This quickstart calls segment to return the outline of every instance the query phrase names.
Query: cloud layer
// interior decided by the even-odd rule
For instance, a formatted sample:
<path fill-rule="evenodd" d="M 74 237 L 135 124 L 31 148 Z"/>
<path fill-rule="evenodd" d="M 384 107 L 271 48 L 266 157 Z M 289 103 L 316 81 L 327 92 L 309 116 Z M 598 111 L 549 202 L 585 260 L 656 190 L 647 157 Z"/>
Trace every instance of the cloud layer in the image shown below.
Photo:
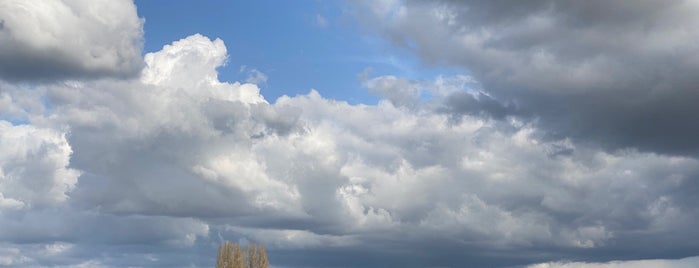
<path fill-rule="evenodd" d="M 504 1 L 385 1 L 361 1 L 356 6 L 360 17 L 390 40 L 418 54 L 428 64 L 444 64 L 463 67 L 469 70 L 489 94 L 502 102 L 517 104 L 518 112 L 539 119 L 539 125 L 555 138 L 566 137 L 603 144 L 611 149 L 636 148 L 645 151 L 672 154 L 697 155 L 699 130 L 693 122 L 699 121 L 696 103 L 699 99 L 695 71 L 699 66 L 699 36 L 694 30 L 699 24 L 696 14 L 699 4 L 695 1 L 650 1 L 621 3 L 605 1 L 539 1 L 516 3 Z"/>
<path fill-rule="evenodd" d="M 377 105 L 352 104 L 325 98 L 315 89 L 304 95 L 265 100 L 256 84 L 219 81 L 216 69 L 227 61 L 225 42 L 195 34 L 145 55 L 140 76 L 62 81 L 37 85 L 3 82 L 0 96 L 0 265 L 11 267 L 69 266 L 98 267 L 184 267 L 213 266 L 216 245 L 223 239 L 267 244 L 273 264 L 281 266 L 324 267 L 332 266 L 385 267 L 463 266 L 568 265 L 558 261 L 596 262 L 619 259 L 678 258 L 694 255 L 699 247 L 696 228 L 699 160 L 691 156 L 661 154 L 633 148 L 613 151 L 588 140 L 550 135 L 549 124 L 529 120 L 518 99 L 508 99 L 468 75 L 442 76 L 430 81 L 389 76 L 369 77 L 363 82 L 367 89 L 384 97 Z M 405 9 L 386 4 L 384 8 L 398 20 Z"/>

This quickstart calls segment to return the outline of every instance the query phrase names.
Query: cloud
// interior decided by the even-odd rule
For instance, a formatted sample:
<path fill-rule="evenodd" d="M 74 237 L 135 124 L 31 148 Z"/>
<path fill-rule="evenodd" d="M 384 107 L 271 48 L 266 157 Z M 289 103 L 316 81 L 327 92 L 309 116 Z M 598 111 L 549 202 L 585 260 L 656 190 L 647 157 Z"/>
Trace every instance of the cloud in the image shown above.
<path fill-rule="evenodd" d="M 216 69 L 228 60 L 224 41 L 194 34 L 144 56 L 141 76 L 60 81 L 40 85 L 6 82 L 0 98 L 2 117 L 19 117 L 27 122 L 0 121 L 0 215 L 0 264 L 12 267 L 78 266 L 93 267 L 151 267 L 212 266 L 217 244 L 223 239 L 267 244 L 274 265 L 310 267 L 344 266 L 381 267 L 559 265 L 559 261 L 596 262 L 650 258 L 681 258 L 696 254 L 699 244 L 696 239 L 699 163 L 695 157 L 654 153 L 636 149 L 608 150 L 598 144 L 575 138 L 551 138 L 547 126 L 527 120 L 526 108 L 516 99 L 508 100 L 467 75 L 442 76 L 431 81 L 392 76 L 364 77 L 364 86 L 383 97 L 376 105 L 353 104 L 324 97 L 316 90 L 297 96 L 283 96 L 272 104 L 263 97 L 257 84 L 219 81 Z M 376 9 L 398 19 L 406 9 L 378 1 Z"/>
<path fill-rule="evenodd" d="M 394 106 L 415 106 L 420 100 L 420 96 L 422 89 L 419 83 L 413 83 L 406 79 L 400 79 L 394 76 L 382 76 L 365 81 L 365 85 L 371 93 L 379 94 L 391 102 Z"/>
<path fill-rule="evenodd" d="M 147 65 L 140 80 L 118 81 L 98 81 L 67 87 L 50 88 L 48 94 L 56 112 L 55 121 L 71 126 L 70 141 L 76 152 L 72 160 L 73 166 L 87 172 L 86 182 L 94 185 L 92 191 L 76 191 L 74 199 L 83 199 L 112 212 L 183 214 L 196 213 L 200 216 L 241 213 L 257 207 L 293 206 L 297 194 L 291 185 L 269 178 L 265 171 L 265 164 L 256 158 L 250 147 L 257 137 L 293 132 L 295 119 L 292 113 L 287 116 L 278 114 L 283 110 L 272 110 L 260 94 L 255 84 L 224 83 L 217 81 L 215 68 L 226 60 L 226 49 L 221 40 L 212 41 L 200 35 L 194 35 L 165 46 L 162 51 L 145 55 Z M 126 189 L 115 191 L 132 183 L 141 185 L 136 192 Z M 198 197 L 193 200 L 182 200 L 183 193 Z M 233 201 L 240 202 L 238 206 L 227 206 L 227 202 Z M 248 203 L 246 198 L 255 199 Z"/>
<path fill-rule="evenodd" d="M 576 262 L 564 263 L 560 262 L 536 264 L 536 265 L 527 266 L 531 268 L 604 268 L 627 267 L 642 267 L 665 268 L 684 268 L 695 267 L 699 262 L 699 258 L 695 257 L 689 258 L 675 260 L 648 260 L 626 261 L 619 261 L 603 263 L 590 263 Z"/>
<path fill-rule="evenodd" d="M 83 245 L 96 244 L 126 245 L 131 244 L 154 245 L 177 247 L 188 247 L 193 245 L 198 237 L 207 236 L 209 231 L 209 226 L 199 220 L 184 218 L 176 218 L 160 216 L 151 216 L 131 215 L 121 216 L 85 211 L 74 211 L 59 206 L 52 209 L 42 210 L 7 211 L 3 213 L 7 218 L 0 221 L 3 228 L 0 235 L 4 241 L 11 241 L 18 244 L 29 243 L 43 243 L 66 242 Z M 60 255 L 62 252 L 52 252 L 52 255 Z"/>
<path fill-rule="evenodd" d="M 6 121 L 0 121 L 0 145 L 3 149 L 0 152 L 0 209 L 18 209 L 27 207 L 48 205 L 64 201 L 68 198 L 67 194 L 75 187 L 80 172 L 68 167 L 69 161 L 72 151 L 63 133 L 48 129 L 37 128 L 33 126 L 14 126 Z"/>
<path fill-rule="evenodd" d="M 319 14 L 317 14 L 315 18 L 316 20 L 316 24 L 321 28 L 327 28 L 329 25 L 329 21 L 323 16 Z"/>
<path fill-rule="evenodd" d="M 142 38 L 142 20 L 137 17 L 135 5 L 130 1 L 123 0 L 115 1 L 31 1 L 8 0 L 0 2 L 0 70 L 0 77 L 9 80 L 46 80 L 104 77 L 124 77 L 137 75 L 143 64 L 141 56 Z"/>
<path fill-rule="evenodd" d="M 429 106 L 435 111 L 451 115 L 455 119 L 459 119 L 462 115 L 483 116 L 499 119 L 503 119 L 508 116 L 524 115 L 513 103 L 503 103 L 488 95 L 472 77 L 463 75 L 447 76 L 439 76 L 433 81 L 426 81 L 414 80 L 388 75 L 376 77 L 370 79 L 362 78 L 365 87 L 372 93 L 380 95 L 397 107 L 407 107 L 413 109 L 422 106 Z M 427 105 L 423 102 L 429 102 Z"/>
<path fill-rule="evenodd" d="M 638 256 L 672 258 L 699 246 L 691 237 L 699 215 L 694 208 L 699 163 L 694 158 L 630 151 L 607 152 L 595 146 L 568 139 L 550 140 L 541 137 L 536 125 L 489 113 L 443 112 L 455 94 L 470 94 L 479 106 L 483 98 L 467 76 L 442 77 L 432 81 L 416 81 L 398 77 L 368 77 L 366 86 L 388 96 L 376 105 L 354 105 L 322 97 L 316 90 L 296 97 L 283 96 L 274 103 L 267 103 L 256 85 L 220 82 L 215 68 L 226 61 L 224 42 L 193 34 L 144 57 L 146 66 L 141 77 L 122 80 L 105 79 L 56 83 L 39 90 L 51 107 L 28 116 L 28 126 L 3 125 L 6 133 L 22 133 L 20 141 L 4 139 L 13 144 L 49 144 L 16 150 L 4 145 L 1 153 L 13 159 L 33 154 L 62 175 L 39 176 L 51 195 L 36 195 L 54 202 L 44 209 L 16 210 L 10 202 L 0 225 L 2 240 L 14 244 L 75 243 L 71 252 L 83 250 L 79 259 L 60 253 L 32 263 L 49 264 L 65 257 L 72 264 L 92 260 L 107 266 L 168 266 L 165 255 L 144 256 L 141 248 L 128 250 L 129 261 L 122 262 L 100 257 L 88 249 L 92 244 L 125 251 L 123 245 L 132 244 L 179 252 L 212 252 L 219 233 L 226 239 L 266 243 L 280 264 L 311 266 L 339 265 L 349 257 L 368 258 L 355 264 L 365 266 L 399 263 L 409 266 L 442 265 L 518 265 L 563 259 L 594 261 Z M 393 90 L 407 87 L 430 93 L 431 98 L 423 99 L 414 94 L 407 107 Z M 35 202 L 44 200 L 3 191 L 4 200 Z M 326 257 L 301 262 L 289 253 Z M 196 265 L 209 265 L 209 258 L 195 258 Z M 19 91 L 7 91 L 13 101 Z"/>
<path fill-rule="evenodd" d="M 241 66 L 240 71 L 238 72 L 243 73 L 244 71 L 248 75 L 245 81 L 246 83 L 257 84 L 257 85 L 264 84 L 268 80 L 268 76 L 264 73 L 254 68 L 249 68 L 246 66 Z"/>
<path fill-rule="evenodd" d="M 565 137 L 602 144 L 610 149 L 630 148 L 659 153 L 693 155 L 699 148 L 697 140 L 699 129 L 691 123 L 699 120 L 695 104 L 699 98 L 694 86 L 697 82 L 695 74 L 699 61 L 697 56 L 699 36 L 692 31 L 699 23 L 694 15 L 699 7 L 695 1 L 668 2 L 664 1 L 648 1 L 633 4 L 598 1 L 581 3 L 574 1 L 537 1 L 524 3 L 463 1 L 366 1 L 356 4 L 358 16 L 388 39 L 416 53 L 428 64 L 459 66 L 468 70 L 483 86 L 488 95 L 504 103 L 516 103 L 521 112 L 537 118 L 540 127 L 556 138 Z"/>
<path fill-rule="evenodd" d="M 197 34 L 184 39 L 174 42 L 170 45 L 165 45 L 161 51 L 146 54 L 145 58 L 146 68 L 143 70 L 141 80 L 146 83 L 155 85 L 193 87 L 201 83 L 217 83 L 217 77 L 216 68 L 224 64 L 226 60 L 226 49 L 222 40 L 218 39 L 212 41 L 206 37 Z"/>

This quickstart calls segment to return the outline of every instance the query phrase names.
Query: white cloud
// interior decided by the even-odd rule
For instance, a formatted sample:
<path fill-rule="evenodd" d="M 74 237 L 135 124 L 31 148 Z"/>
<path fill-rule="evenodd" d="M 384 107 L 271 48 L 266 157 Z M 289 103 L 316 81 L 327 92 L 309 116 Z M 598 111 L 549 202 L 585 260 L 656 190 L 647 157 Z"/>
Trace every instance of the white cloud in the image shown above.
<path fill-rule="evenodd" d="M 419 83 L 414 83 L 406 79 L 400 79 L 394 76 L 380 76 L 364 82 L 365 86 L 373 93 L 382 95 L 386 99 L 392 102 L 396 106 L 414 106 L 420 102 L 420 93 L 424 90 Z"/>
<path fill-rule="evenodd" d="M 52 125 L 68 125 L 71 129 L 70 142 L 75 145 L 74 166 L 86 171 L 94 182 L 102 180 L 111 187 L 76 192 L 74 197 L 102 204 L 102 208 L 112 211 L 119 211 L 182 214 L 182 209 L 195 213 L 239 213 L 255 207 L 298 213 L 298 193 L 295 187 L 280 179 L 266 174 L 266 164 L 250 150 L 257 136 L 282 134 L 294 130 L 294 114 L 283 114 L 284 109 L 272 109 L 259 93 L 259 88 L 253 84 L 227 83 L 218 81 L 215 68 L 226 62 L 226 49 L 221 40 L 211 40 L 200 35 L 194 35 L 165 46 L 162 51 L 145 55 L 147 65 L 141 78 L 122 81 L 105 80 L 53 86 L 47 91 L 54 105 L 51 118 L 37 118 L 36 122 Z M 143 192 L 114 191 L 115 188 L 128 187 L 131 182 L 144 186 Z M 196 202 L 181 198 L 184 193 L 202 196 Z M 242 201 L 239 206 L 233 207 L 226 205 L 231 200 Z M 158 188 L 165 184 L 175 187 Z M 143 147 L 138 144 L 151 144 Z"/>
<path fill-rule="evenodd" d="M 29 257 L 22 255 L 19 248 L 14 247 L 10 247 L 4 246 L 6 247 L 0 247 L 0 265 L 6 266 L 17 265 L 22 265 L 32 261 Z"/>
<path fill-rule="evenodd" d="M 260 71 L 256 69 L 251 69 L 249 72 L 249 76 L 246 78 L 245 82 L 255 84 L 262 84 L 266 82 L 268 78 L 268 76 Z"/>
<path fill-rule="evenodd" d="M 45 245 L 43 253 L 47 255 L 56 255 L 64 253 L 74 247 L 74 244 L 62 243 L 58 242 L 58 243 L 49 244 Z"/>
<path fill-rule="evenodd" d="M 537 264 L 528 266 L 530 268 L 621 268 L 625 267 L 650 268 L 685 268 L 696 267 L 699 263 L 699 257 L 690 257 L 690 258 L 671 260 L 640 260 L 620 261 L 616 261 L 601 263 L 571 262 L 554 262 Z"/>
<path fill-rule="evenodd" d="M 317 14 L 315 18 L 316 20 L 316 24 L 321 28 L 325 28 L 329 27 L 329 23 L 328 19 L 323 16 L 319 14 Z"/>
<path fill-rule="evenodd" d="M 64 201 L 68 198 L 67 194 L 75 187 L 80 172 L 68 167 L 72 150 L 66 139 L 65 134 L 49 129 L 37 128 L 31 125 L 15 126 L 6 121 L 0 121 L 0 172 L 0 207 L 11 208 L 21 208 L 36 205 L 49 205 Z"/>
<path fill-rule="evenodd" d="M 268 80 L 268 76 L 264 73 L 254 68 L 250 68 L 244 65 L 240 67 L 239 73 L 246 73 L 247 75 L 246 79 L 245 80 L 246 83 L 257 84 L 264 84 Z"/>
<path fill-rule="evenodd" d="M 165 86 L 186 88 L 197 87 L 202 83 L 211 84 L 217 83 L 217 72 L 214 70 L 225 63 L 227 57 L 226 48 L 222 40 L 218 39 L 212 41 L 208 38 L 198 34 L 174 42 L 170 45 L 165 45 L 161 51 L 146 54 L 145 59 L 146 67 L 143 71 L 141 80 L 145 83 Z"/>
<path fill-rule="evenodd" d="M 2 0 L 0 6 L 0 44 L 0 77 L 12 80 L 21 80 L 30 79 L 45 80 L 107 76 L 115 76 L 120 77 L 137 75 L 142 65 L 141 53 L 142 39 L 142 20 L 137 17 L 135 5 L 131 1 L 125 0 L 109 1 L 111 0 L 91 1 L 72 0 L 62 1 L 55 0 L 43 1 Z"/>

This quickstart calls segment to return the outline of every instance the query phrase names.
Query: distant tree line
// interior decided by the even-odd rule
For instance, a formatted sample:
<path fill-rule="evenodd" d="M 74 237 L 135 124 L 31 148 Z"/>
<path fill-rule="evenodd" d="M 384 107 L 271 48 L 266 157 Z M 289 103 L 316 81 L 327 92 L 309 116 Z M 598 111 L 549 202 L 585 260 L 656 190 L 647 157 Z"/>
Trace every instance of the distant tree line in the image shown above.
<path fill-rule="evenodd" d="M 242 246 L 236 243 L 226 241 L 219 246 L 215 268 L 269 268 L 269 262 L 264 245 L 249 244 L 248 246 Z"/>

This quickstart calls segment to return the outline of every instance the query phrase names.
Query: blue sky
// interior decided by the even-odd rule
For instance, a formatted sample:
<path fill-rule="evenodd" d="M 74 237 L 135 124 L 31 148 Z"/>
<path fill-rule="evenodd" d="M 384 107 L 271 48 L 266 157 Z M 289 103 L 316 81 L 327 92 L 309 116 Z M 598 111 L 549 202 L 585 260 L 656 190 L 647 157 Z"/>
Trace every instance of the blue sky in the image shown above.
<path fill-rule="evenodd" d="M 271 101 L 282 95 L 306 94 L 311 88 L 317 89 L 322 95 L 355 103 L 360 102 L 375 103 L 378 98 L 369 94 L 360 84 L 356 76 L 369 66 L 379 73 L 401 73 L 415 68 L 415 60 L 392 48 L 376 36 L 372 36 L 351 20 L 343 3 L 339 1 L 265 1 L 168 1 L 167 6 L 157 1 L 137 1 L 139 16 L 146 18 L 145 31 L 145 52 L 156 51 L 175 40 L 197 33 L 213 38 L 220 38 L 225 41 L 229 51 L 229 64 L 219 69 L 221 81 L 242 81 L 248 76 L 247 72 L 239 72 L 242 66 L 259 70 L 268 75 L 269 79 L 262 87 L 262 94 Z M 402 59 L 395 65 L 380 63 L 393 57 Z M 326 25 L 319 24 L 318 17 L 327 21 Z"/>
<path fill-rule="evenodd" d="M 369 67 L 373 76 L 390 74 L 417 79 L 431 79 L 440 74 L 449 74 L 457 72 L 459 68 L 423 67 L 415 56 L 400 48 L 392 45 L 374 32 L 353 20 L 353 7 L 341 1 L 304 0 L 300 1 L 227 1 L 219 0 L 198 2 L 175 0 L 164 5 L 159 1 L 136 1 L 139 16 L 146 18 L 144 52 L 159 51 L 162 46 L 195 33 L 200 33 L 211 38 L 219 38 L 226 42 L 229 54 L 229 63 L 218 69 L 221 81 L 244 81 L 248 74 L 241 67 L 259 70 L 268 76 L 269 80 L 261 86 L 263 95 L 271 101 L 282 95 L 306 94 L 313 87 L 324 96 L 354 103 L 376 103 L 379 97 L 363 88 L 357 76 Z"/>
<path fill-rule="evenodd" d="M 496 1 L 406 0 L 292 1 L 0 0 L 0 267 L 212 267 L 221 241 L 265 244 L 273 267 L 604 267 L 698 267 L 699 249 L 699 156 L 699 76 L 699 1 Z"/>

